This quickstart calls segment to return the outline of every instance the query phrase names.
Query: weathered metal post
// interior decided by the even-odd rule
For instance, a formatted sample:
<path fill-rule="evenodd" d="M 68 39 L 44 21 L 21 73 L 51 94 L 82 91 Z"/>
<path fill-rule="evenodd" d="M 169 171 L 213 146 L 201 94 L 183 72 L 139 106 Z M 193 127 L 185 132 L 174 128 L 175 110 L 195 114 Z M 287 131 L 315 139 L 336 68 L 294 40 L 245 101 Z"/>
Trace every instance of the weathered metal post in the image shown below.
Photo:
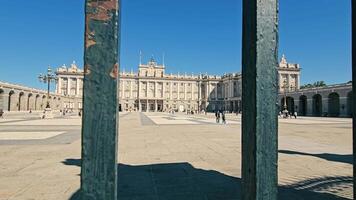
<path fill-rule="evenodd" d="M 120 5 L 118 0 L 86 0 L 85 15 L 86 13 L 85 32 L 84 77 L 83 107 L 82 141 L 81 189 L 80 194 L 82 200 L 117 200 L 117 143 L 118 121 L 117 95 L 118 73 L 119 39 L 119 11 Z"/>
<path fill-rule="evenodd" d="M 356 100 L 356 12 L 356 0 L 352 0 L 351 4 L 353 5 L 351 7 L 352 11 L 352 94 L 353 102 Z M 355 200 L 356 194 L 356 177 L 355 179 L 356 173 L 356 123 L 356 105 L 353 103 L 352 107 L 353 125 L 353 195 Z"/>
<path fill-rule="evenodd" d="M 278 55 L 278 0 L 243 0 L 243 24 L 242 59 L 242 105 L 243 112 L 242 119 L 242 200 L 273 200 L 277 199 L 277 148 L 277 134 L 278 128 L 277 115 L 278 111 L 277 107 L 278 87 L 277 77 Z"/>

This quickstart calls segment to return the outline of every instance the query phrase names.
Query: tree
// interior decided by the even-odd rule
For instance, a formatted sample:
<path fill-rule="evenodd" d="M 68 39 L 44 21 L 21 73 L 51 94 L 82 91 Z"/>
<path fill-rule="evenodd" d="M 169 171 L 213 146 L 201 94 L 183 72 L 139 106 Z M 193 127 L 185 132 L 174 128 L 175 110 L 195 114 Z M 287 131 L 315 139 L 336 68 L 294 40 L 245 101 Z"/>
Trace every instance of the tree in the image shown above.
<path fill-rule="evenodd" d="M 300 88 L 302 89 L 309 88 L 318 87 L 322 87 L 326 86 L 326 83 L 323 81 L 317 81 L 312 84 L 309 83 L 309 84 L 302 85 Z"/>

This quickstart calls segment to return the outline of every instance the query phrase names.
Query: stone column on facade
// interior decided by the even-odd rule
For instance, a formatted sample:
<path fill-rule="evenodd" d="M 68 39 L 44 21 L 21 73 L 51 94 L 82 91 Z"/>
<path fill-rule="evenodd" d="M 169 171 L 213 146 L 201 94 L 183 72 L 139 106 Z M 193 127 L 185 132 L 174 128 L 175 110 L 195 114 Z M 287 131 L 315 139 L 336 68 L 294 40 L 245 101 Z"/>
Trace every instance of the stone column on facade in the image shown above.
<path fill-rule="evenodd" d="M 61 94 L 63 92 L 61 91 L 62 85 L 62 78 L 60 77 L 58 77 L 57 90 L 57 94 Z"/>
<path fill-rule="evenodd" d="M 158 99 L 155 99 L 155 111 L 156 113 L 158 109 L 157 100 Z"/>
<path fill-rule="evenodd" d="M 79 87 L 80 83 L 80 79 L 78 78 L 76 78 L 76 96 L 80 96 L 79 90 L 80 86 Z"/>
<path fill-rule="evenodd" d="M 70 90 L 71 86 L 71 79 L 69 76 L 67 79 L 67 94 L 70 95 L 71 95 L 71 88 Z"/>
<path fill-rule="evenodd" d="M 215 97 L 217 101 L 218 99 L 218 84 L 216 84 L 215 89 Z M 209 92 L 210 94 L 210 91 Z"/>
<path fill-rule="evenodd" d="M 208 101 L 211 99 L 210 93 L 211 91 L 210 92 L 211 88 L 209 80 L 207 83 L 207 95 L 206 93 L 207 96 L 206 97 Z"/>
<path fill-rule="evenodd" d="M 178 100 L 180 100 L 180 82 L 177 83 L 178 96 Z"/>
<path fill-rule="evenodd" d="M 149 106 L 148 99 L 146 99 L 146 112 L 150 111 L 149 110 Z"/>
<path fill-rule="evenodd" d="M 9 111 L 9 106 L 8 108 L 9 104 L 9 94 L 7 93 L 4 93 L 0 94 L 1 97 L 0 98 L 2 98 L 2 105 L 0 105 L 0 109 L 3 109 L 3 111 Z"/>
<path fill-rule="evenodd" d="M 122 81 L 121 84 L 122 82 L 121 87 L 121 92 L 122 94 L 121 93 L 122 99 L 125 99 L 126 98 L 125 93 L 125 82 L 123 79 Z M 122 106 L 123 108 L 123 105 Z"/>
<path fill-rule="evenodd" d="M 19 111 L 26 111 L 27 109 L 28 97 L 27 95 L 29 94 L 25 93 L 19 97 L 21 98 L 19 105 L 20 103 L 19 107 Z"/>
<path fill-rule="evenodd" d="M 292 89 L 291 78 L 292 80 L 291 75 L 291 74 L 286 75 L 288 76 L 288 81 L 287 79 L 288 86 L 288 90 L 286 91 L 292 91 L 293 87 Z"/>
<path fill-rule="evenodd" d="M 185 82 L 183 86 L 184 86 L 184 100 L 187 100 L 187 85 Z"/>
<path fill-rule="evenodd" d="M 133 86 L 134 82 L 132 81 L 130 81 L 130 93 L 129 91 L 130 96 L 129 94 L 130 99 L 133 98 L 134 98 L 133 95 Z"/>
<path fill-rule="evenodd" d="M 229 83 L 230 89 L 230 97 L 233 97 L 234 95 L 234 81 L 232 80 L 230 80 L 230 85 Z"/>
<path fill-rule="evenodd" d="M 158 96 L 157 93 L 158 92 L 157 85 L 158 85 L 156 81 L 154 83 L 154 97 L 156 100 Z"/>
<path fill-rule="evenodd" d="M 198 84 L 198 110 L 200 113 L 201 109 L 201 102 L 202 98 L 201 93 L 201 81 L 199 81 Z"/>
<path fill-rule="evenodd" d="M 191 83 L 191 92 L 190 90 L 191 96 L 191 100 L 196 100 L 194 98 L 195 94 L 195 90 L 194 89 L 195 83 Z"/>
<path fill-rule="evenodd" d="M 173 100 L 172 91 L 173 82 L 171 80 L 170 85 L 170 98 L 168 99 Z"/>
<path fill-rule="evenodd" d="M 322 96 L 322 107 L 321 116 L 324 116 L 324 113 L 328 113 L 329 109 L 328 111 L 329 108 L 328 103 L 328 99 L 329 101 L 328 97 L 326 97 Z"/>
<path fill-rule="evenodd" d="M 279 87 L 278 91 L 281 92 L 283 91 L 281 89 L 283 85 L 282 75 L 283 74 L 279 73 L 278 87 Z"/>
<path fill-rule="evenodd" d="M 17 93 L 13 93 L 15 94 L 11 94 L 9 97 L 10 103 L 9 107 L 10 105 L 10 111 L 18 111 L 19 101 L 18 102 L 19 98 L 19 95 Z"/>
<path fill-rule="evenodd" d="M 34 110 L 34 95 L 32 94 L 28 96 L 27 110 Z"/>
<path fill-rule="evenodd" d="M 164 101 L 166 97 L 165 96 L 166 89 L 165 88 L 165 84 L 167 83 L 163 82 L 162 83 L 162 96 L 161 96 L 163 99 Z M 162 104 L 162 106 L 163 106 L 163 105 Z"/>
<path fill-rule="evenodd" d="M 148 98 L 149 84 L 149 81 L 146 81 L 146 91 L 145 96 L 147 100 Z"/>
<path fill-rule="evenodd" d="M 140 101 L 141 96 L 140 89 L 141 91 L 140 87 L 141 89 L 140 81 L 138 78 L 137 83 L 137 92 L 138 106 L 138 111 L 141 112 L 142 110 L 141 103 L 141 99 Z"/>
<path fill-rule="evenodd" d="M 306 116 L 313 116 L 313 101 L 312 97 L 307 96 L 306 105 Z"/>

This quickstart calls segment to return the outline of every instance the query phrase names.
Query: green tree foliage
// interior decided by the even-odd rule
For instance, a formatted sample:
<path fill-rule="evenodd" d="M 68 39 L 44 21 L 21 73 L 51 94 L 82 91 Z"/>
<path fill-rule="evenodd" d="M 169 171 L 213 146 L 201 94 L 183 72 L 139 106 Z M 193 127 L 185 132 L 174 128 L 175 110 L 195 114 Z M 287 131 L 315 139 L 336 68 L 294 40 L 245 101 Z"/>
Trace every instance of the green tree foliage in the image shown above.
<path fill-rule="evenodd" d="M 309 84 L 302 85 L 300 88 L 302 89 L 309 88 L 318 87 L 322 87 L 326 86 L 326 83 L 323 81 L 317 81 L 312 84 L 309 83 Z"/>

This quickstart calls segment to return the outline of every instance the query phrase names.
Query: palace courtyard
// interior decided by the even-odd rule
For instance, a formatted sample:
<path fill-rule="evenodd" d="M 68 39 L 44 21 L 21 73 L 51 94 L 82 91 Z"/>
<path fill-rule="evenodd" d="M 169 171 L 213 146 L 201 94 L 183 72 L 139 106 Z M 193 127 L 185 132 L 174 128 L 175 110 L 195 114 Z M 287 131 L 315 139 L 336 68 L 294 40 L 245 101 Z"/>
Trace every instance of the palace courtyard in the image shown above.
<path fill-rule="evenodd" d="M 217 124 L 213 114 L 199 115 L 127 112 L 120 114 L 120 122 L 118 164 L 118 195 L 121 200 L 168 200 L 181 199 L 185 200 L 196 199 L 208 200 L 212 199 L 221 200 L 240 199 L 241 171 L 241 115 L 237 116 L 232 114 L 227 114 L 227 124 Z M 45 200 L 76 199 L 80 185 L 81 119 L 77 116 L 68 114 L 63 117 L 57 113 L 54 119 L 40 119 L 40 113 L 29 113 L 6 113 L 4 118 L 0 118 L 0 200 Z M 279 160 L 278 164 L 279 190 L 279 199 L 352 199 L 352 121 L 348 118 L 324 118 L 298 117 L 298 119 L 279 119 Z"/>

